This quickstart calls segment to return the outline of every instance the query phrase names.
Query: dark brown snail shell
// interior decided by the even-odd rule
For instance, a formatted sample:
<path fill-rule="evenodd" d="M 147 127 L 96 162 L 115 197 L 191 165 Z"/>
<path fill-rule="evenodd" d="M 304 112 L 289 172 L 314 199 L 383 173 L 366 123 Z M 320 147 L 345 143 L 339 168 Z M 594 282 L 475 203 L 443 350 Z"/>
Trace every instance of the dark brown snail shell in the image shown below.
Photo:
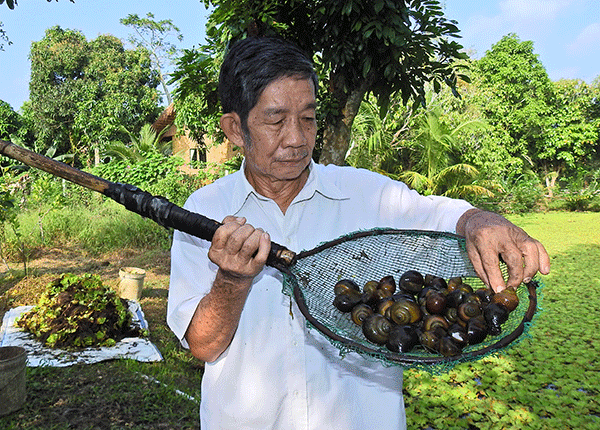
<path fill-rule="evenodd" d="M 483 315 L 481 315 L 470 319 L 467 323 L 467 334 L 468 340 L 470 345 L 472 345 L 480 343 L 484 340 L 488 333 L 487 326 L 484 319 Z"/>
<path fill-rule="evenodd" d="M 424 280 L 423 276 L 420 272 L 413 270 L 409 270 L 402 274 L 399 280 L 399 287 L 403 290 L 407 291 L 413 294 L 418 294 L 423 288 L 424 284 Z"/>
<path fill-rule="evenodd" d="M 490 303 L 497 303 L 501 304 L 506 307 L 507 311 L 512 312 L 517 307 L 519 303 L 519 299 L 517 294 L 515 290 L 511 288 L 506 288 L 498 293 L 494 294 L 491 298 Z"/>
<path fill-rule="evenodd" d="M 429 312 L 433 314 L 442 314 L 446 307 L 446 296 L 440 292 L 435 291 L 427 295 L 425 302 L 426 307 Z"/>
<path fill-rule="evenodd" d="M 473 293 L 474 291 L 471 285 L 467 284 L 463 282 L 462 284 L 458 286 L 459 287 L 457 288 L 466 293 Z"/>
<path fill-rule="evenodd" d="M 399 325 L 410 324 L 414 323 L 421 318 L 421 311 L 419 305 L 415 302 L 411 300 L 402 300 L 394 303 L 389 309 L 390 313 L 390 317 L 393 322 Z"/>
<path fill-rule="evenodd" d="M 463 282 L 461 277 L 451 277 L 447 282 L 447 291 L 449 292 L 453 291 L 459 287 L 462 283 Z"/>
<path fill-rule="evenodd" d="M 509 311 L 502 305 L 498 303 L 490 303 L 484 310 L 483 314 L 488 328 L 489 334 L 493 335 L 497 335 L 501 333 L 502 329 L 502 325 L 508 320 L 509 315 Z"/>
<path fill-rule="evenodd" d="M 439 353 L 446 357 L 455 356 L 462 354 L 462 348 L 454 341 L 452 337 L 448 336 L 444 336 L 439 340 L 439 344 L 438 349 Z"/>
<path fill-rule="evenodd" d="M 367 318 L 374 313 L 372 308 L 367 305 L 363 303 L 359 303 L 352 309 L 351 313 L 351 317 L 354 323 L 358 325 L 362 325 Z"/>
<path fill-rule="evenodd" d="M 433 330 L 427 330 L 422 332 L 419 337 L 419 341 L 423 347 L 432 352 L 439 352 L 439 343 L 441 338 L 445 336 L 445 332 L 440 329 L 435 329 Z"/>
<path fill-rule="evenodd" d="M 490 303 L 491 298 L 494 294 L 493 290 L 490 288 L 482 288 L 475 290 L 475 292 L 474 292 L 479 298 L 482 304 L 486 304 Z"/>
<path fill-rule="evenodd" d="M 340 294 L 336 295 L 333 301 L 333 305 L 339 310 L 344 313 L 349 312 L 359 303 L 361 302 L 361 295 L 357 292 L 353 293 L 349 291 L 345 294 Z"/>
<path fill-rule="evenodd" d="M 457 308 L 459 318 L 464 321 L 468 321 L 472 318 L 478 316 L 482 314 L 481 306 L 477 303 L 472 301 L 468 301 L 463 303 Z"/>
<path fill-rule="evenodd" d="M 426 285 L 430 286 L 438 290 L 442 291 L 447 289 L 447 283 L 445 279 L 441 277 L 437 276 L 433 276 L 427 281 Z"/>
<path fill-rule="evenodd" d="M 458 324 L 452 324 L 447 331 L 448 335 L 453 339 L 456 344 L 462 347 L 466 346 L 468 343 L 468 337 L 465 328 Z"/>
<path fill-rule="evenodd" d="M 446 303 L 447 307 L 457 308 L 463 301 L 464 293 L 464 292 L 458 289 L 455 290 L 450 292 L 446 295 Z"/>
<path fill-rule="evenodd" d="M 394 294 L 396 290 L 396 283 L 393 277 L 394 276 L 389 275 L 384 277 L 379 281 L 378 289 L 387 292 L 390 296 Z"/>
<path fill-rule="evenodd" d="M 334 289 L 334 293 L 336 296 L 342 294 L 347 294 L 349 290 L 353 290 L 359 292 L 360 292 L 360 287 L 353 281 L 349 279 L 342 279 L 335 284 Z"/>
<path fill-rule="evenodd" d="M 453 307 L 446 307 L 445 311 L 444 312 L 444 316 L 450 323 L 454 323 L 457 322 L 458 318 L 458 313 L 457 308 Z"/>
<path fill-rule="evenodd" d="M 373 281 L 373 280 L 365 283 L 365 284 L 363 287 L 363 293 L 368 293 L 373 294 L 377 291 L 379 284 L 377 281 Z"/>
<path fill-rule="evenodd" d="M 388 319 L 378 313 L 374 313 L 365 320 L 362 325 L 362 329 L 363 333 L 368 340 L 376 344 L 382 345 L 387 342 L 392 325 Z"/>
<path fill-rule="evenodd" d="M 386 298 L 380 301 L 377 306 L 377 312 L 382 315 L 386 316 L 386 311 L 389 316 L 389 312 L 388 310 L 395 302 L 391 297 L 390 298 Z"/>
<path fill-rule="evenodd" d="M 394 325 L 390 331 L 386 346 L 390 351 L 404 353 L 410 352 L 419 342 L 419 338 L 417 330 L 413 325 Z"/>
<path fill-rule="evenodd" d="M 426 331 L 433 330 L 438 327 L 439 327 L 445 330 L 450 326 L 450 323 L 443 317 L 439 315 L 427 315 L 423 320 L 423 329 Z"/>

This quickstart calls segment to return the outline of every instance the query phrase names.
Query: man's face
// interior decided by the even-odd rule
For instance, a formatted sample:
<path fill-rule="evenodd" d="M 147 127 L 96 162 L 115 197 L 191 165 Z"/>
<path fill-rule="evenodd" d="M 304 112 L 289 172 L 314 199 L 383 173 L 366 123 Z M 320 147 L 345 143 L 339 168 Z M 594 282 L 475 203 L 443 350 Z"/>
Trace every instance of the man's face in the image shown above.
<path fill-rule="evenodd" d="M 311 80 L 294 77 L 284 77 L 271 82 L 263 91 L 257 103 L 249 113 L 247 122 L 249 134 L 244 140 L 244 148 L 246 163 L 246 175 L 254 180 L 275 182 L 280 181 L 292 181 L 300 178 L 310 162 L 316 139 L 316 123 L 315 112 L 316 106 L 314 86 Z"/>

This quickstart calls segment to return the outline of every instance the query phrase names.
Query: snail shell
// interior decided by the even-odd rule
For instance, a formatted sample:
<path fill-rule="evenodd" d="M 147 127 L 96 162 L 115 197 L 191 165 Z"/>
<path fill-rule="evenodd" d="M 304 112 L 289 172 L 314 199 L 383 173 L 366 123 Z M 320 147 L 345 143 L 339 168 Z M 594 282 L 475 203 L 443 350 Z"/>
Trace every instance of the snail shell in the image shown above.
<path fill-rule="evenodd" d="M 344 313 L 349 312 L 361 301 L 361 295 L 356 291 L 353 292 L 349 290 L 347 293 L 341 294 L 336 295 L 333 301 L 333 305 L 339 310 Z"/>
<path fill-rule="evenodd" d="M 486 304 L 490 303 L 491 299 L 491 298 L 494 294 L 493 290 L 490 288 L 482 288 L 475 290 L 475 292 L 474 292 L 479 298 L 482 304 Z"/>
<path fill-rule="evenodd" d="M 419 338 L 417 330 L 413 325 L 394 325 L 390 331 L 386 346 L 390 351 L 395 352 L 406 353 L 412 350 L 414 346 L 419 343 Z"/>
<path fill-rule="evenodd" d="M 388 319 L 377 313 L 375 313 L 370 316 L 366 318 L 362 325 L 362 329 L 363 333 L 368 340 L 376 344 L 382 345 L 387 342 L 392 325 Z"/>
<path fill-rule="evenodd" d="M 497 303 L 501 304 L 506 307 L 506 308 L 510 313 L 517 307 L 519 303 L 519 299 L 515 290 L 511 288 L 506 288 L 498 293 L 494 294 L 491 298 L 490 303 Z"/>
<path fill-rule="evenodd" d="M 351 312 L 351 317 L 354 323 L 358 325 L 362 325 L 367 318 L 374 313 L 371 307 L 363 303 L 359 303 L 353 308 Z"/>
<path fill-rule="evenodd" d="M 441 277 L 437 276 L 430 276 L 426 285 L 430 286 L 438 290 L 442 291 L 447 289 L 447 283 L 445 279 Z"/>
<path fill-rule="evenodd" d="M 426 331 L 433 330 L 439 327 L 445 330 L 449 328 L 450 324 L 445 318 L 439 315 L 429 315 L 424 318 L 423 323 L 423 329 Z"/>
<path fill-rule="evenodd" d="M 347 294 L 349 290 L 353 290 L 359 292 L 360 292 L 360 287 L 353 281 L 349 279 L 342 279 L 335 284 L 334 289 L 334 294 L 337 295 L 343 294 Z"/>
<path fill-rule="evenodd" d="M 490 303 L 484 310 L 483 314 L 488 327 L 489 334 L 493 335 L 497 335 L 501 333 L 502 328 L 501 327 L 508 319 L 509 315 L 509 311 L 502 305 L 498 303 Z"/>
<path fill-rule="evenodd" d="M 402 300 L 394 303 L 389 309 L 390 313 L 391 320 L 395 323 L 399 325 L 410 324 L 417 322 L 421 317 L 421 311 L 419 306 L 416 302 L 409 300 Z"/>
<path fill-rule="evenodd" d="M 455 290 L 450 292 L 446 295 L 447 307 L 457 308 L 463 301 L 464 296 L 464 292 L 458 289 Z"/>
<path fill-rule="evenodd" d="M 394 276 L 389 275 L 384 277 L 379 281 L 378 289 L 390 294 L 388 295 L 391 296 L 395 293 L 396 289 L 396 283 L 393 277 Z"/>
<path fill-rule="evenodd" d="M 427 295 L 425 302 L 426 307 L 429 312 L 433 314 L 441 314 L 446 307 L 446 296 L 439 292 L 435 291 Z"/>
<path fill-rule="evenodd" d="M 379 284 L 377 281 L 367 281 L 363 287 L 363 293 L 366 293 L 373 294 L 377 291 Z"/>
<path fill-rule="evenodd" d="M 448 329 L 448 335 L 453 339 L 455 343 L 462 347 L 466 346 L 468 343 L 468 337 L 465 328 L 458 324 L 452 324 Z"/>
<path fill-rule="evenodd" d="M 452 337 L 448 336 L 443 336 L 439 341 L 439 346 L 438 346 L 440 354 L 446 357 L 460 355 L 462 352 L 462 348 L 454 341 Z"/>
<path fill-rule="evenodd" d="M 379 302 L 377 309 L 378 313 L 387 317 L 388 317 L 389 313 L 389 308 L 396 302 L 391 298 L 386 298 Z"/>
<path fill-rule="evenodd" d="M 464 321 L 468 321 L 472 318 L 481 315 L 482 312 L 481 307 L 478 303 L 472 301 L 468 301 L 463 303 L 457 308 L 459 318 Z"/>
<path fill-rule="evenodd" d="M 419 339 L 422 346 L 426 349 L 432 352 L 439 352 L 439 343 L 441 338 L 445 336 L 444 330 L 438 328 L 438 329 L 424 331 L 420 334 Z"/>
<path fill-rule="evenodd" d="M 468 340 L 470 345 L 472 345 L 480 343 L 484 340 L 488 333 L 487 326 L 483 314 L 478 316 L 470 319 L 467 323 L 467 334 Z"/>
<path fill-rule="evenodd" d="M 453 291 L 459 287 L 462 283 L 463 282 L 461 277 L 451 277 L 447 282 L 447 288 L 448 292 Z"/>
<path fill-rule="evenodd" d="M 399 280 L 399 285 L 401 289 L 409 292 L 414 294 L 418 294 L 423 288 L 425 282 L 423 276 L 420 272 L 413 270 L 409 270 L 402 274 Z"/>

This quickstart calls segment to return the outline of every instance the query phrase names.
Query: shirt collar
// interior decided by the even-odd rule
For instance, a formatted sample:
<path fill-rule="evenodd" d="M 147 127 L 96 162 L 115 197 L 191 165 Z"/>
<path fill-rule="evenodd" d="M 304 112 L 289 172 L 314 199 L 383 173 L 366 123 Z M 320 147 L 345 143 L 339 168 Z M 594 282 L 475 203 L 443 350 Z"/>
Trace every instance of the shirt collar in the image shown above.
<path fill-rule="evenodd" d="M 323 174 L 323 170 L 312 160 L 309 166 L 309 176 L 306 183 L 303 188 L 291 204 L 311 199 L 316 193 L 320 194 L 324 197 L 333 200 L 345 200 L 351 197 L 342 193 L 342 192 L 332 179 Z M 249 197 L 252 195 L 258 199 L 264 201 L 269 201 L 270 199 L 258 193 L 248 181 L 244 173 L 245 164 L 244 160 L 235 180 L 232 201 L 233 207 L 236 208 L 236 213 L 240 211 Z"/>

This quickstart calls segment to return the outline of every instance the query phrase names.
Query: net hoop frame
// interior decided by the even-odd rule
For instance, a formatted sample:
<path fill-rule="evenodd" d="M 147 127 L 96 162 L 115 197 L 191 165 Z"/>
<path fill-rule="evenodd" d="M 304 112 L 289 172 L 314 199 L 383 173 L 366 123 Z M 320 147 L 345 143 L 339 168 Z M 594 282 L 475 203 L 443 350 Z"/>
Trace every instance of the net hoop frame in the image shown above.
<path fill-rule="evenodd" d="M 528 305 L 519 324 L 511 331 L 493 343 L 478 349 L 472 349 L 459 355 L 448 357 L 436 354 L 416 356 L 410 353 L 398 353 L 370 347 L 339 335 L 331 330 L 311 314 L 303 293 L 296 278 L 292 267 L 284 271 L 286 275 L 294 278 L 292 293 L 300 311 L 309 324 L 331 340 L 334 345 L 341 346 L 349 351 L 353 351 L 365 356 L 379 358 L 391 363 L 408 367 L 419 367 L 433 365 L 455 364 L 459 362 L 473 361 L 505 348 L 519 338 L 533 319 L 537 309 L 538 301 L 537 289 L 540 283 L 535 279 L 528 283 L 524 284 L 527 289 Z M 345 242 L 358 238 L 386 234 L 434 235 L 454 239 L 464 244 L 464 237 L 455 234 L 435 231 L 417 230 L 379 229 L 375 229 L 355 232 L 323 244 L 311 250 L 302 252 L 297 255 L 297 262 L 305 257 L 312 256 L 324 250 Z"/>

